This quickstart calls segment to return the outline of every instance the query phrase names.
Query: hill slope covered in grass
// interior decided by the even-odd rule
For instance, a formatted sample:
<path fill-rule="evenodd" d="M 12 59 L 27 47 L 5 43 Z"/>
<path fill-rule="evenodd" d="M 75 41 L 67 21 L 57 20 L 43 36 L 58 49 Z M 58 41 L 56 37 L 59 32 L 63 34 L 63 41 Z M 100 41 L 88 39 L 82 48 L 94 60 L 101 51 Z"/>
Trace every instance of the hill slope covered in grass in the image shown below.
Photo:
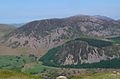
<path fill-rule="evenodd" d="M 0 79 L 43 79 L 43 78 L 36 76 L 34 76 L 20 72 L 8 70 L 0 70 Z"/>
<path fill-rule="evenodd" d="M 109 72 L 97 72 L 99 73 L 87 74 L 80 76 L 75 76 L 70 79 L 120 79 L 120 75 L 118 71 L 118 75 L 117 73 Z"/>

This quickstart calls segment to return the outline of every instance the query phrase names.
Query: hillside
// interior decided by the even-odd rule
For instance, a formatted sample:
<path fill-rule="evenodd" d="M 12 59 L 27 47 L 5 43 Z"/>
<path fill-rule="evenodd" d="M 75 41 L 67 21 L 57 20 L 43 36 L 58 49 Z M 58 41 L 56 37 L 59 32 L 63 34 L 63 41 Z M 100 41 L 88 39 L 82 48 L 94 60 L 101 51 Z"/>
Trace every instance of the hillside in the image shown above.
<path fill-rule="evenodd" d="M 43 78 L 36 76 L 29 75 L 21 72 L 8 70 L 0 70 L 0 79 L 43 79 Z"/>
<path fill-rule="evenodd" d="M 4 37 L 4 35 L 9 33 L 16 29 L 17 28 L 11 25 L 5 24 L 0 24 L 0 40 L 3 35 Z"/>
<path fill-rule="evenodd" d="M 87 74 L 80 76 L 74 76 L 70 79 L 115 79 L 113 78 L 118 79 L 120 78 L 119 71 L 117 76 L 117 73 L 112 72 L 108 72 L 104 71 L 106 72 L 100 72 L 102 73 L 98 72 L 99 73 L 94 72 L 93 74 L 91 73 L 92 74 Z"/>
<path fill-rule="evenodd" d="M 114 45 L 112 42 L 108 41 L 101 40 L 97 39 L 89 38 L 81 38 L 73 40 L 72 40 L 68 42 L 64 43 L 64 44 L 57 47 L 49 50 L 48 53 L 46 53 L 43 57 L 42 56 L 40 60 L 44 63 L 44 65 L 54 66 L 58 66 L 58 67 L 62 66 L 69 67 L 89 67 L 87 68 L 94 67 L 92 68 L 99 67 L 111 67 L 110 64 L 114 64 L 114 68 L 119 66 L 120 65 L 119 61 L 120 61 L 119 59 L 120 53 L 120 46 L 118 45 Z M 107 62 L 107 66 L 106 64 Z M 119 65 L 117 65 L 118 63 Z M 116 60 L 113 60 L 114 59 Z"/>
<path fill-rule="evenodd" d="M 120 79 L 120 72 L 114 71 L 110 71 L 106 70 L 108 71 L 97 71 L 99 72 L 93 71 L 85 71 L 81 73 L 79 73 L 79 75 L 70 76 L 69 79 L 115 79 L 113 78 L 118 79 Z M 24 73 L 16 71 L 8 70 L 0 70 L 0 79 L 49 79 L 47 78 L 42 78 L 39 76 L 34 76 Z M 57 79 L 55 77 L 53 78 L 52 76 L 52 79 Z"/>
<path fill-rule="evenodd" d="M 103 38 L 107 36 L 107 37 L 112 36 L 120 35 L 120 26 L 119 22 L 110 18 L 109 18 L 102 16 L 95 16 L 81 15 L 79 16 L 75 16 L 59 19 L 49 19 L 33 21 L 24 25 L 21 27 L 17 29 L 8 35 L 8 38 L 5 43 L 8 46 L 12 48 L 16 48 L 23 47 L 31 48 L 32 51 L 36 51 L 35 55 L 40 56 L 44 55 L 48 50 L 54 47 L 56 47 L 64 43 L 69 40 L 76 38 L 78 38 L 82 36 L 87 37 Z"/>

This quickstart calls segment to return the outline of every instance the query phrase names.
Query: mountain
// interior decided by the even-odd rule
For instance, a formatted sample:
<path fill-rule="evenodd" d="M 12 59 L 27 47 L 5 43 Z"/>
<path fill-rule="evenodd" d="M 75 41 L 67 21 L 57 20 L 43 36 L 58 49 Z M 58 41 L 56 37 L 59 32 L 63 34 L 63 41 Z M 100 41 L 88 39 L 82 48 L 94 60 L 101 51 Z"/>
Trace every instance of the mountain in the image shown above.
<path fill-rule="evenodd" d="M 55 18 L 53 19 L 48 19 L 33 21 L 26 24 L 12 32 L 8 35 L 8 39 L 5 42 L 6 45 L 12 48 L 20 48 L 18 47 L 30 48 L 32 53 L 36 55 L 38 56 L 43 55 L 50 49 L 54 47 L 56 47 L 65 43 L 65 42 L 75 38 L 84 37 L 88 37 L 103 38 L 111 36 L 116 36 L 120 35 L 120 23 L 119 25 L 118 21 L 111 19 L 104 17 L 106 18 L 95 16 L 82 15 L 78 16 L 74 16 L 60 19 Z M 33 52 L 34 50 L 34 53 Z"/>
<path fill-rule="evenodd" d="M 120 58 L 120 45 L 116 45 L 111 42 L 111 41 L 100 40 L 100 39 L 93 39 L 93 38 L 78 38 L 79 39 L 71 40 L 71 41 L 69 41 L 63 44 L 63 45 L 60 45 L 61 46 L 55 47 L 55 48 L 51 49 L 43 57 L 41 57 L 41 59 L 40 59 L 43 62 L 44 65 L 48 65 L 48 66 L 66 66 L 66 65 L 73 65 L 71 67 L 73 66 L 73 67 L 94 67 L 95 68 L 95 67 L 102 67 L 103 68 L 103 67 L 111 67 L 113 63 L 114 64 L 114 67 L 117 67 L 118 66 L 118 63 L 120 65 L 120 63 L 119 63 L 120 61 L 119 58 Z M 108 63 L 110 59 L 111 61 L 110 63 Z M 115 63 L 115 61 L 117 61 L 117 63 Z M 102 63 L 98 63 L 98 62 L 102 62 Z M 93 63 L 97 63 L 97 64 L 93 64 Z M 83 65 L 83 64 L 87 64 L 87 65 Z M 93 64 L 93 65 L 90 65 L 90 64 Z M 115 60 L 113 61 L 114 58 Z M 105 62 L 106 60 L 107 62 Z M 114 62 L 112 63 L 112 61 Z M 97 64 L 99 64 L 98 66 Z M 76 66 L 74 66 L 75 64 Z M 111 64 L 111 66 L 110 65 Z M 118 59 L 118 60 L 117 59 Z M 106 64 L 107 63 L 107 64 Z M 114 63 L 115 63 L 115 64 Z M 70 66 L 69 66 L 70 67 Z M 120 67 L 120 66 L 119 67 Z"/>
<path fill-rule="evenodd" d="M 5 24 L 0 24 L 0 40 L 3 35 L 4 37 L 4 35 L 9 33 L 16 29 L 17 28 L 11 25 Z"/>

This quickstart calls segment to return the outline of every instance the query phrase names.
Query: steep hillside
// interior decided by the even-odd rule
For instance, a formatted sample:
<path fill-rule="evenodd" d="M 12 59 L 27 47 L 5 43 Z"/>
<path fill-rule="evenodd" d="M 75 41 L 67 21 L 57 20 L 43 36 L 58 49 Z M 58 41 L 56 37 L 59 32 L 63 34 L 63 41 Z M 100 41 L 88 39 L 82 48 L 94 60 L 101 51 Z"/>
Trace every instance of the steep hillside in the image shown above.
<path fill-rule="evenodd" d="M 89 65 L 86 67 L 90 67 L 92 66 L 88 64 L 90 64 L 95 63 L 97 63 L 99 64 L 99 67 L 101 67 L 101 65 L 106 65 L 103 63 L 107 63 L 106 62 L 102 62 L 102 64 L 101 64 L 97 62 L 105 61 L 108 60 L 108 61 L 116 58 L 120 59 L 119 58 L 120 54 L 120 47 L 119 45 L 115 45 L 111 42 L 109 41 L 105 41 L 96 39 L 81 38 L 77 39 L 67 42 L 66 43 L 62 45 L 52 49 L 48 51 L 48 53 L 43 56 L 40 60 L 46 65 L 55 66 L 60 66 L 73 65 L 74 68 L 76 64 L 76 67 L 84 67 L 87 65 L 80 66 L 83 64 L 87 64 Z M 95 67 L 96 64 L 94 64 L 92 67 Z M 116 62 L 120 61 L 120 60 L 119 60 Z M 110 64 L 109 62 L 108 66 Z M 116 63 L 119 64 L 120 64 L 120 63 Z M 105 66 L 102 66 L 102 68 L 103 67 Z M 114 60 L 113 62 L 115 62 Z M 111 64 L 113 64 L 112 62 Z M 115 66 L 117 66 L 116 64 Z"/>
<path fill-rule="evenodd" d="M 112 19 L 107 18 L 102 16 L 103 17 L 82 15 L 80 16 L 75 16 L 66 18 L 58 19 L 49 19 L 34 21 L 26 24 L 9 34 L 8 37 L 9 37 L 5 43 L 10 47 L 14 48 L 23 47 L 27 47 L 33 49 L 31 50 L 36 50 L 39 55 L 42 55 L 50 49 L 54 47 L 58 46 L 64 43 L 69 40 L 80 37 L 81 36 L 99 37 L 113 36 L 120 35 L 120 24 L 116 21 Z"/>

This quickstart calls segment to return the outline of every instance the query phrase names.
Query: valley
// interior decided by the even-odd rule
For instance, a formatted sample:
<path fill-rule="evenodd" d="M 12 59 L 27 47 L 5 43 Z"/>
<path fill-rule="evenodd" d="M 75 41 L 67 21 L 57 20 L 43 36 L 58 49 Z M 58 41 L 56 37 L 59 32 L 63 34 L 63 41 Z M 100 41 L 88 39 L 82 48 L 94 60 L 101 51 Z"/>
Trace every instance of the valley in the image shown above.
<path fill-rule="evenodd" d="M 113 19 L 101 16 L 100 16 L 79 15 L 81 16 L 74 16 L 58 19 L 60 18 L 52 19 L 36 20 L 25 24 L 18 28 L 13 26 L 4 24 L 0 24 L 0 79 L 53 79 L 57 79 L 55 78 L 62 75 L 65 76 L 69 79 L 111 79 L 115 78 L 116 79 L 120 79 L 120 27 L 120 23 L 117 21 Z"/>

